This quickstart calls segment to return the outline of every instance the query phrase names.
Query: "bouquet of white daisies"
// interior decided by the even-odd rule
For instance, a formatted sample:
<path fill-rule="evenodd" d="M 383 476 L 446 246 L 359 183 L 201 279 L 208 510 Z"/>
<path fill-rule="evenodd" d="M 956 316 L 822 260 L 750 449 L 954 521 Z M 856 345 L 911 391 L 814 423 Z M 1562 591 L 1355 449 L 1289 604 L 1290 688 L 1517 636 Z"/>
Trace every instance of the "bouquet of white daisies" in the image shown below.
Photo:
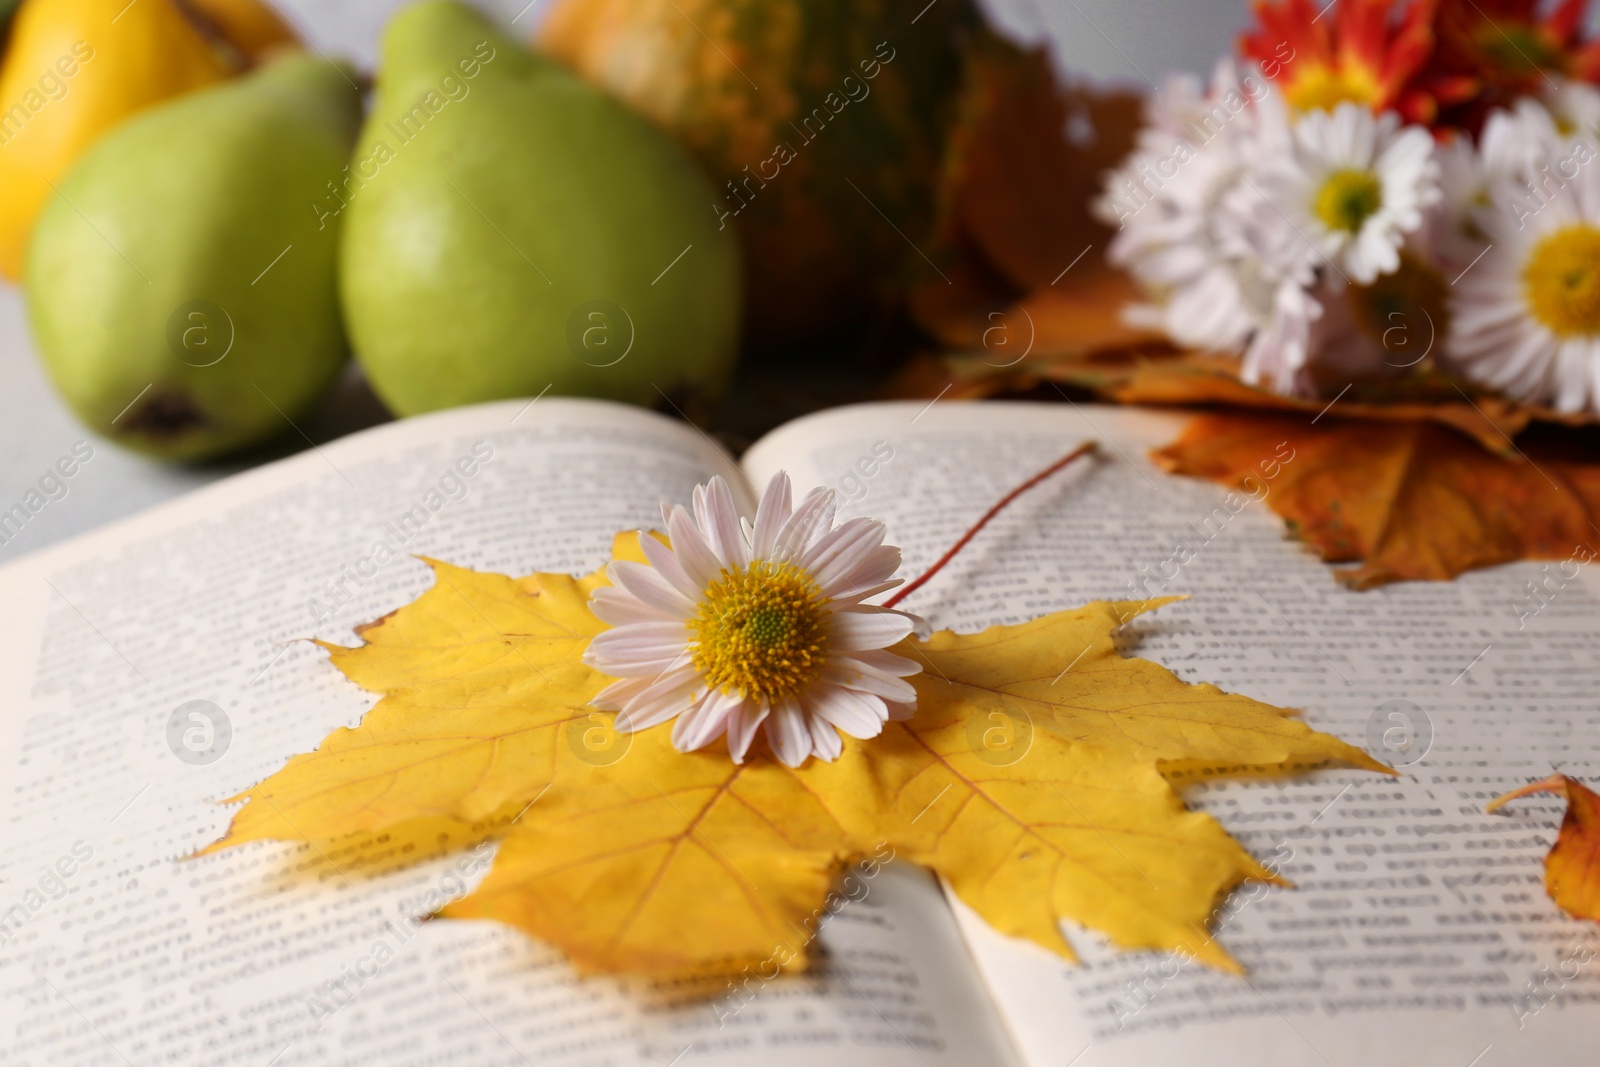
<path fill-rule="evenodd" d="M 1244 41 L 1244 58 L 1219 62 L 1207 86 L 1192 77 L 1174 77 L 1149 100 L 1135 150 L 1107 179 L 1094 212 L 1115 231 L 1108 258 L 1134 278 L 1144 297 L 1127 315 L 1187 348 L 1239 354 L 1243 380 L 1286 395 L 1327 395 L 1359 380 L 1431 373 L 1560 412 L 1600 412 L 1600 92 L 1578 76 L 1589 73 L 1571 28 L 1517 81 L 1495 80 L 1493 67 L 1465 72 L 1450 18 L 1460 4 L 1345 0 L 1326 26 L 1304 0 L 1258 7 L 1261 27 Z M 1526 8 L 1531 35 L 1550 30 L 1529 4 L 1503 0 L 1498 7 Z"/>

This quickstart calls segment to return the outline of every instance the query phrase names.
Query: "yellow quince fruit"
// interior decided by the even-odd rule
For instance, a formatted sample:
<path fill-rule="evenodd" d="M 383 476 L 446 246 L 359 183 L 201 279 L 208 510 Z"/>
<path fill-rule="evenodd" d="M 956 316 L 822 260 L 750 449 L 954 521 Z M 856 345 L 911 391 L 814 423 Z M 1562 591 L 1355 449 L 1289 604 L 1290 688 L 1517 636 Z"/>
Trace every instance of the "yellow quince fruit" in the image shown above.
<path fill-rule="evenodd" d="M 24 0 L 14 19 L 0 77 L 0 273 L 13 280 L 20 275 L 26 245 L 36 217 L 66 171 L 94 140 L 131 114 L 166 99 L 231 77 L 250 67 L 261 54 L 296 41 L 294 33 L 272 10 L 253 0 Z"/>

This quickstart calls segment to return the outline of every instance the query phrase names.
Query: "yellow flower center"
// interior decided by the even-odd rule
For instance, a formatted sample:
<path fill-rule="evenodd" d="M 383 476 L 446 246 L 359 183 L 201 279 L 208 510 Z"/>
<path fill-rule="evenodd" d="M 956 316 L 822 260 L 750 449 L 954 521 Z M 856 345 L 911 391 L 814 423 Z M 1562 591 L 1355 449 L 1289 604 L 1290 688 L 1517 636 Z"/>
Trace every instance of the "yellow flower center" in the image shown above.
<path fill-rule="evenodd" d="M 1332 111 L 1342 103 L 1350 102 L 1370 107 L 1377 103 L 1381 94 L 1378 82 L 1367 69 L 1360 67 L 1309 66 L 1285 89 L 1285 96 L 1291 107 L 1298 112 L 1320 110 Z"/>
<path fill-rule="evenodd" d="M 1588 224 L 1579 224 L 1555 232 L 1543 238 L 1527 257 L 1522 274 L 1525 297 L 1534 318 L 1560 338 L 1600 335 L 1600 227 Z"/>
<path fill-rule="evenodd" d="M 1382 185 L 1378 177 L 1369 171 L 1356 169 L 1342 169 L 1330 173 L 1316 196 L 1315 214 L 1331 230 L 1353 234 L 1358 233 L 1364 223 L 1382 207 L 1383 199 Z"/>
<path fill-rule="evenodd" d="M 826 639 L 825 596 L 812 578 L 794 564 L 757 561 L 744 570 L 726 570 L 708 587 L 696 616 L 690 623 L 694 663 L 710 687 L 756 699 L 770 700 L 797 692 L 817 678 L 825 663 Z"/>

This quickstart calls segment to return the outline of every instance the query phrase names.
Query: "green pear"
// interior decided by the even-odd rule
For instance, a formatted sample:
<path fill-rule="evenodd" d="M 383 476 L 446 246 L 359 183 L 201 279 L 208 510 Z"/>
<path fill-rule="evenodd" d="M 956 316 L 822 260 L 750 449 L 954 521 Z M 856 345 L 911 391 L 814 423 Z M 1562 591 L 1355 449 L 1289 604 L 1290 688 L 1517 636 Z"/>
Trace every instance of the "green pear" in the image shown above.
<path fill-rule="evenodd" d="M 274 60 L 246 77 L 145 110 L 97 141 L 68 174 L 40 217 L 29 246 L 25 274 L 31 324 L 49 375 L 72 409 L 90 428 L 126 446 L 167 458 L 192 461 L 220 455 L 286 432 L 332 383 L 348 354 L 336 294 L 337 222 L 315 206 L 344 173 L 360 121 L 361 95 L 347 71 L 320 57 L 296 53 Z"/>
<path fill-rule="evenodd" d="M 375 104 L 360 138 L 349 181 L 324 203 L 329 216 L 342 218 L 340 290 L 354 351 L 376 392 L 393 411 L 404 415 L 480 401 L 553 392 L 653 403 L 674 392 L 714 394 L 724 387 L 736 356 L 741 298 L 738 244 L 733 226 L 718 227 L 715 193 L 690 157 L 666 135 L 552 61 L 530 54 L 460 2 L 426 0 L 399 12 L 384 32 Z"/>

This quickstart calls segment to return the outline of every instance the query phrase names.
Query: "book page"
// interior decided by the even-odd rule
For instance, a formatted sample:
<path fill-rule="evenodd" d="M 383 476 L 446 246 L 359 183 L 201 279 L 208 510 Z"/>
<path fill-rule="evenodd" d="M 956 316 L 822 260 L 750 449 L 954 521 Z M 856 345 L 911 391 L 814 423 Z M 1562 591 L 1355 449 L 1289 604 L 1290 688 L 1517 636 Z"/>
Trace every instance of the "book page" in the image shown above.
<path fill-rule="evenodd" d="M 1348 591 L 1264 504 L 1294 451 L 1268 443 L 1251 493 L 1157 472 L 1144 454 L 1178 434 L 1181 414 L 1088 406 L 944 403 L 871 405 L 823 413 L 780 428 L 744 457 L 753 485 L 786 467 L 801 485 L 833 485 L 847 514 L 880 517 L 906 553 L 905 576 L 919 575 L 1003 494 L 1087 438 L 1103 442 L 1099 457 L 1062 473 L 1018 500 L 903 608 L 960 633 L 1024 621 L 1091 600 L 1189 596 L 1128 626 L 1129 652 L 1164 664 L 1182 677 L 1303 711 L 1308 724 L 1362 747 L 1401 770 L 1399 779 L 1332 769 L 1276 780 L 1210 780 L 1183 789 L 1189 806 L 1211 813 L 1255 856 L 1298 888 L 1241 887 L 1215 922 L 1221 943 L 1249 970 L 1245 978 L 1210 972 L 1167 953 L 1116 954 L 1092 931 L 1067 929 L 1082 966 L 995 933 L 961 903 L 955 906 L 974 953 L 1030 1064 L 1084 1067 L 1278 1067 L 1289 1064 L 1389 1067 L 1589 1063 L 1600 1014 L 1600 930 L 1564 917 L 1544 893 L 1542 861 L 1561 819 L 1561 801 L 1531 799 L 1494 818 L 1481 812 L 1489 798 L 1558 769 L 1582 778 L 1597 774 L 1595 694 L 1600 678 L 1600 602 L 1585 558 L 1499 567 L 1445 583 L 1406 583 L 1359 593 Z"/>
<path fill-rule="evenodd" d="M 693 428 L 619 405 L 550 399 L 479 406 L 383 427 L 228 480 L 172 504 L 1 568 L 0 729 L 0 1062 L 55 1067 L 126 1064 L 240 1065 L 592 1065 L 811 1064 L 824 1053 L 843 1066 L 1006 1063 L 1005 1036 L 994 1015 L 982 1016 L 978 980 L 936 882 L 892 865 L 846 879 L 825 905 L 820 968 L 812 977 L 771 981 L 759 972 L 718 989 L 579 979 L 554 951 L 496 923 L 423 920 L 433 909 L 470 891 L 492 862 L 493 844 L 434 856 L 382 875 L 384 841 L 331 853 L 269 841 L 185 859 L 224 832 L 234 808 L 220 806 L 341 726 L 355 726 L 376 699 L 343 678 L 308 637 L 354 645 L 353 628 L 408 603 L 432 582 L 417 554 L 517 576 L 538 570 L 588 573 L 607 560 L 615 531 L 660 524 L 660 501 L 687 502 L 692 486 L 719 472 L 731 478 L 745 508 L 753 505 L 730 459 Z"/>

